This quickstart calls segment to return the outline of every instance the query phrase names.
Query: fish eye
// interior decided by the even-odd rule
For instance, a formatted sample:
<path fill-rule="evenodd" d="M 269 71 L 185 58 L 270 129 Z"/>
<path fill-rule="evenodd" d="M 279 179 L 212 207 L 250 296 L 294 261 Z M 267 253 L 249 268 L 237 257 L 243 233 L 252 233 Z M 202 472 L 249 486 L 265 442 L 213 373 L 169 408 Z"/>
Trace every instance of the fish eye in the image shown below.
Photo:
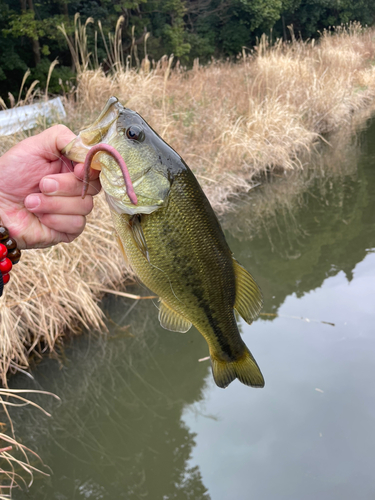
<path fill-rule="evenodd" d="M 144 132 L 141 127 L 137 126 L 138 125 L 134 125 L 129 127 L 126 129 L 126 135 L 129 139 L 141 142 L 145 139 L 145 135 Z"/>

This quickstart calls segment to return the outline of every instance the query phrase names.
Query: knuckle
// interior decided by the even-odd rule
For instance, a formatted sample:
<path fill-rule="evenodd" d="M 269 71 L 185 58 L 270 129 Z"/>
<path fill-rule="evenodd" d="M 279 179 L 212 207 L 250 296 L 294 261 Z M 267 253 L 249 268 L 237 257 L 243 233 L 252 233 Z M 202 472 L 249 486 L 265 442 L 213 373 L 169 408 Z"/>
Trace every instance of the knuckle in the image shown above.
<path fill-rule="evenodd" d="M 76 239 L 81 233 L 82 232 L 77 232 L 79 233 L 69 234 L 67 232 L 66 237 L 66 241 L 64 242 L 69 243 L 70 243 Z"/>
<path fill-rule="evenodd" d="M 77 216 L 73 216 L 72 221 L 72 228 L 73 230 L 71 234 L 76 234 L 77 231 L 82 232 L 86 224 L 86 220 L 84 216 L 80 215 L 75 215 Z"/>
<path fill-rule="evenodd" d="M 70 129 L 66 126 L 62 124 L 57 124 L 50 128 L 56 130 L 56 132 L 60 133 L 64 133 L 68 131 L 70 132 Z"/>
<path fill-rule="evenodd" d="M 84 207 L 85 215 L 86 215 L 91 212 L 91 211 L 93 208 L 93 198 L 91 195 L 87 195 L 83 201 L 84 201 Z"/>

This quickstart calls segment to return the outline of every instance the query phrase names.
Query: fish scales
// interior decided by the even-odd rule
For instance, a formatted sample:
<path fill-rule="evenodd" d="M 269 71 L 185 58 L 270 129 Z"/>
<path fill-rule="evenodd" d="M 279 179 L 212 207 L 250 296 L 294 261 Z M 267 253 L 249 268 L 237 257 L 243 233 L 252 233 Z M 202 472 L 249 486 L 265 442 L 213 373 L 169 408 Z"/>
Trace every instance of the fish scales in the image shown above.
<path fill-rule="evenodd" d="M 97 154 L 94 159 L 101 170 L 101 181 L 106 194 L 119 243 L 126 259 L 142 282 L 161 298 L 159 320 L 164 328 L 185 333 L 193 324 L 206 339 L 210 352 L 212 370 L 216 384 L 220 387 L 226 387 L 235 377 L 245 384 L 257 387 L 264 386 L 264 379 L 253 357 L 239 334 L 234 309 L 250 324 L 259 312 L 262 304 L 261 292 L 250 274 L 234 259 L 217 218 L 201 187 L 189 168 L 177 153 L 161 139 L 137 113 L 122 107 L 116 98 L 111 98 L 98 120 L 66 148 L 65 155 L 76 161 L 82 160 L 84 147 L 88 150 L 99 142 L 106 143 L 114 147 L 125 161 L 137 196 L 137 205 L 132 205 L 127 195 L 121 170 L 115 160 L 104 152 Z"/>
<path fill-rule="evenodd" d="M 179 313 L 198 328 L 207 340 L 208 344 L 222 350 L 223 357 L 232 360 L 240 353 L 243 343 L 238 334 L 237 324 L 233 312 L 235 297 L 235 283 L 231 253 L 216 218 L 197 197 L 200 187 L 196 185 L 195 178 L 184 173 L 175 177 L 166 209 L 142 216 L 142 226 L 149 252 L 149 263 L 134 242 L 128 215 L 112 213 L 115 228 L 122 241 L 125 252 L 133 269 L 145 285 L 164 300 L 166 304 Z M 185 220 L 183 227 L 175 223 L 179 219 Z M 195 217 L 190 217 L 193 209 Z"/>

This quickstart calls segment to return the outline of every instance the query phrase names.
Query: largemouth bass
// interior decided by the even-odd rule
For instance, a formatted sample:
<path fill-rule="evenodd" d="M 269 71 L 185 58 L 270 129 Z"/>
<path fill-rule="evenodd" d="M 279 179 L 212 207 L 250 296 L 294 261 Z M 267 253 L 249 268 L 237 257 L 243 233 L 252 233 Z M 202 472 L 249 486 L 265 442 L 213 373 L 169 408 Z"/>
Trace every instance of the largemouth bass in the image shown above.
<path fill-rule="evenodd" d="M 91 148 L 99 144 L 108 144 L 118 152 L 126 163 L 136 196 L 136 202 L 130 200 L 125 188 L 123 171 L 115 159 L 105 151 L 95 153 L 91 166 L 101 170 L 100 178 L 111 213 L 119 244 L 124 256 L 136 274 L 145 285 L 160 297 L 159 320 L 162 327 L 170 331 L 187 332 L 193 324 L 204 337 L 208 343 L 214 380 L 219 387 L 225 388 L 236 378 L 246 385 L 263 388 L 264 380 L 258 365 L 240 336 L 235 317 L 234 309 L 250 324 L 258 315 L 262 305 L 261 291 L 252 277 L 233 256 L 214 211 L 194 175 L 183 160 L 145 121 L 139 114 L 122 106 L 116 97 L 111 97 L 97 120 L 65 148 L 64 154 L 73 161 L 84 161 Z"/>

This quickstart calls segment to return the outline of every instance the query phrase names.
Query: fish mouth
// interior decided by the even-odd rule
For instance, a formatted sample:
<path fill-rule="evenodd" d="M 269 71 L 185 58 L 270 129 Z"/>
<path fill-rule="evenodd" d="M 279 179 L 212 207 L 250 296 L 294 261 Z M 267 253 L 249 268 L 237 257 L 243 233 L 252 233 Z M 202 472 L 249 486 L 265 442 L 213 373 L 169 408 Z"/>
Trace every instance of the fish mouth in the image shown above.
<path fill-rule="evenodd" d="M 86 144 L 82 141 L 79 135 L 77 138 L 72 141 L 62 150 L 62 154 L 69 159 L 75 162 L 84 163 L 87 154 L 92 147 Z"/>
<path fill-rule="evenodd" d="M 102 153 L 107 153 L 115 159 L 122 172 L 127 194 L 133 206 L 137 204 L 137 199 L 127 167 L 123 159 L 117 150 L 108 143 L 116 132 L 116 125 L 120 112 L 123 108 L 116 97 L 111 97 L 100 115 L 91 126 L 81 131 L 77 137 L 72 141 L 62 150 L 62 154 L 72 161 L 84 163 L 84 175 L 82 193 L 82 198 L 84 198 L 88 188 L 89 174 L 90 168 L 101 170 L 101 165 L 98 157 Z"/>
<path fill-rule="evenodd" d="M 99 143 L 91 148 L 89 152 L 86 156 L 84 164 L 84 175 L 82 193 L 82 198 L 84 198 L 86 194 L 88 188 L 89 180 L 89 173 L 93 158 L 98 153 L 105 153 L 113 157 L 117 163 L 122 173 L 123 179 L 125 184 L 126 190 L 128 197 L 133 205 L 137 205 L 138 202 L 127 166 L 124 160 L 118 151 L 112 146 L 108 144 L 103 143 Z"/>
<path fill-rule="evenodd" d="M 92 125 L 81 131 L 77 137 L 72 141 L 62 150 L 62 154 L 72 161 L 84 163 L 87 155 L 91 148 L 101 143 L 107 144 L 111 138 L 116 132 L 116 125 L 120 112 L 123 108 L 119 101 L 116 97 L 111 97 L 108 101 L 102 112 Z M 100 163 L 94 157 L 90 167 L 100 171 L 101 169 Z"/>

